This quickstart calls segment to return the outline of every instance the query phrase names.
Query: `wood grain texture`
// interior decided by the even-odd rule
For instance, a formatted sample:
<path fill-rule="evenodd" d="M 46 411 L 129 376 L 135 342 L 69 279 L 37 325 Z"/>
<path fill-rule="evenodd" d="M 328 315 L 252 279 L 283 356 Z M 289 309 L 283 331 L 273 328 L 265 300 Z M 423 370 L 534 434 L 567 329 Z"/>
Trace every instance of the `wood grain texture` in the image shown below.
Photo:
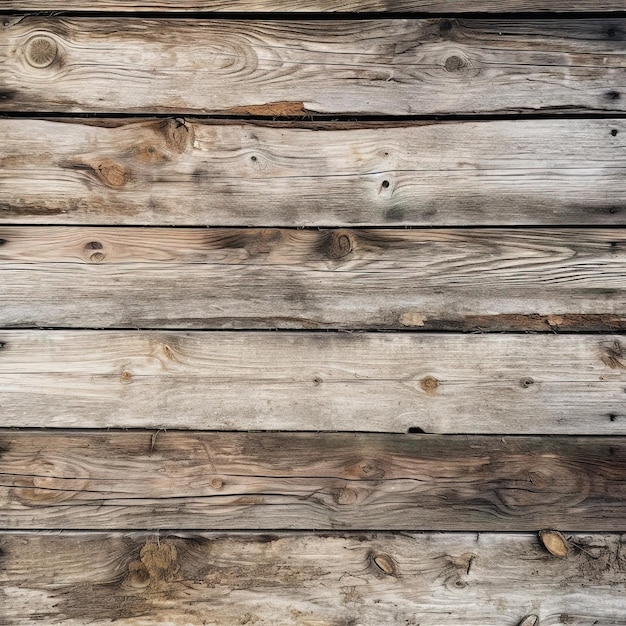
<path fill-rule="evenodd" d="M 0 427 L 106 428 L 113 427 L 315 431 L 320 430 L 404 432 L 418 427 L 427 433 L 626 434 L 626 342 L 616 336 L 371 334 L 367 333 L 150 332 L 56 331 L 0 331 Z"/>
<path fill-rule="evenodd" d="M 626 111 L 625 18 L 570 20 L 481 20 L 461 19 L 321 21 L 235 21 L 123 18 L 98 19 L 30 16 L 16 19 L 6 18 L 0 28 L 0 111 L 25 111 L 221 113 L 241 115 L 298 116 L 317 114 L 387 114 L 391 115 L 549 111 Z"/>
<path fill-rule="evenodd" d="M 623 531 L 626 524 L 626 438 L 613 437 L 505 437 L 336 433 L 266 433 L 206 432 L 4 431 L 0 436 L 0 503 L 0 524 L 5 528 L 34 529 L 279 529 L 527 531 L 556 527 L 562 531 Z"/>
<path fill-rule="evenodd" d="M 7 10 L 32 11 L 48 10 L 53 11 L 117 11 L 140 12 L 150 11 L 181 12 L 281 12 L 327 12 L 331 13 L 370 12 L 392 13 L 399 12 L 439 13 L 490 12 L 545 12 L 624 11 L 624 0 L 473 0 L 467 3 L 456 0 L 346 0 L 342 2 L 335 0 L 62 0 L 3 0 L 2 8 Z"/>
<path fill-rule="evenodd" d="M 2 287 L 0 326 L 15 327 L 220 329 L 295 328 L 462 330 L 624 330 L 626 326 L 626 229 L 515 230 L 348 230 L 212 229 L 5 227 L 0 228 L 0 280 Z"/>
<path fill-rule="evenodd" d="M 623 587 L 626 582 L 626 546 L 622 535 L 578 534 L 569 537 L 572 549 L 566 560 L 554 558 L 543 549 L 534 534 L 310 534 L 276 533 L 272 535 L 199 533 L 1 533 L 2 566 L 0 580 L 5 594 L 0 624 L 10 626 L 39 622 L 78 626 L 93 624 L 200 626 L 282 625 L 297 626 L 339 626 L 365 624 L 440 626 L 517 626 L 528 613 L 538 615 L 540 626 L 623 626 L 624 613 Z"/>
<path fill-rule="evenodd" d="M 442 225 L 502 225 L 623 224 L 626 211 L 626 119 L 564 119 L 410 124 L 363 128 L 351 123 L 330 123 L 322 126 L 303 123 L 301 129 L 285 124 L 204 123 L 180 119 L 127 122 L 110 120 L 60 121 L 0 118 L 0 222 L 251 226 Z"/>

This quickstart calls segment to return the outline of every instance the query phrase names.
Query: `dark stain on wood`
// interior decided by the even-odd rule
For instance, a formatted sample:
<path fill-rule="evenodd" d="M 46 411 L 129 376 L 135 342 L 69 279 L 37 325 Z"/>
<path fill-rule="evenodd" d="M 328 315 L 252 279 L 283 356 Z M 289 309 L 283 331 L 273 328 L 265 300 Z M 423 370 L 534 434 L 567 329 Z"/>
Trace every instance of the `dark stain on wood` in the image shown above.
<path fill-rule="evenodd" d="M 626 356 L 626 351 L 619 339 L 615 339 L 611 344 L 603 346 L 603 351 L 601 359 L 604 364 L 613 369 L 625 369 L 626 365 L 623 360 Z"/>

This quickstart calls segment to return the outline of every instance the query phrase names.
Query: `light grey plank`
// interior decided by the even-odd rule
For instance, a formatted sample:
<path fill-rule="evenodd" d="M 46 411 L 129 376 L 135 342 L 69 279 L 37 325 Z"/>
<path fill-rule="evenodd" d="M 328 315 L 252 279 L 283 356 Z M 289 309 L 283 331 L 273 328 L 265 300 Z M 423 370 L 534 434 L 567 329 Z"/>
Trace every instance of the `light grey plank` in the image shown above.
<path fill-rule="evenodd" d="M 112 120 L 61 121 L 0 118 L 0 223 L 51 223 L 258 226 L 435 225 L 506 225 L 621 224 L 624 220 L 626 189 L 626 119 L 564 119 L 441 123 L 369 124 L 364 127 L 357 123 L 299 124 L 204 123 L 180 119 L 125 122 Z"/>
<path fill-rule="evenodd" d="M 626 111 L 626 57 L 623 42 L 626 18 L 571 20 L 463 19 L 316 21 L 204 21 L 177 19 L 110 18 L 106 19 L 29 16 L 18 20 L 5 19 L 0 29 L 0 110 L 15 111 L 210 113 L 281 116 L 386 114 L 390 115 L 578 111 Z"/>
<path fill-rule="evenodd" d="M 580 330 L 609 331 L 626 329 L 626 229 L 512 230 L 445 230 L 361 229 L 317 230 L 5 227 L 0 228 L 0 279 L 3 291 L 0 301 L 0 325 L 5 327 L 128 328 L 216 329 L 225 328 L 298 328 L 461 330 Z"/>
<path fill-rule="evenodd" d="M 626 434 L 626 346 L 621 336 L 551 335 L 451 335 L 362 333 L 154 332 L 56 331 L 0 331 L 0 426 L 86 428 L 124 427 L 247 430 L 324 430 L 402 432 L 419 427 L 427 433 Z"/>

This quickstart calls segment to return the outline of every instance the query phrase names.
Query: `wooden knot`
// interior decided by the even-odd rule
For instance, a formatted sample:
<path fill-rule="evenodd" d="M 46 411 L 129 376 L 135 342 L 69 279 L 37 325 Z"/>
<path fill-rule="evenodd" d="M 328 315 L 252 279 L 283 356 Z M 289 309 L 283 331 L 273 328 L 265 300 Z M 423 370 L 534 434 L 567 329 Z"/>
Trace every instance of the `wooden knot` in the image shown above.
<path fill-rule="evenodd" d="M 455 55 L 452 55 L 446 59 L 444 66 L 447 72 L 455 72 L 460 70 L 466 66 L 466 62 L 460 57 Z"/>
<path fill-rule="evenodd" d="M 211 487 L 216 490 L 222 489 L 223 485 L 223 481 L 220 477 L 216 477 L 212 479 L 211 478 L 210 485 Z"/>
<path fill-rule="evenodd" d="M 396 568 L 395 563 L 391 556 L 387 554 L 383 553 L 378 553 L 376 554 L 372 554 L 370 557 L 372 563 L 380 573 L 390 576 L 396 576 Z"/>
<path fill-rule="evenodd" d="M 420 385 L 425 392 L 429 394 L 434 394 L 439 386 L 439 381 L 435 377 L 431 376 L 426 376 L 421 380 Z"/>
<path fill-rule="evenodd" d="M 521 379 L 520 380 L 520 386 L 523 388 L 527 388 L 533 385 L 535 381 L 532 377 L 525 377 Z"/>
<path fill-rule="evenodd" d="M 333 490 L 333 498 L 336 504 L 343 505 L 348 505 L 356 503 L 358 499 L 358 495 L 356 491 L 352 489 L 348 488 L 342 488 Z"/>
<path fill-rule="evenodd" d="M 331 237 L 328 250 L 330 257 L 334 259 L 340 259 L 350 254 L 353 250 L 353 241 L 351 235 L 343 230 L 338 232 L 334 232 Z"/>
<path fill-rule="evenodd" d="M 50 66 L 54 61 L 57 56 L 58 48 L 56 41 L 52 38 L 47 36 L 39 35 L 32 38 L 27 42 L 25 50 L 25 58 L 29 65 L 36 68 L 45 68 Z"/>
<path fill-rule="evenodd" d="M 99 176 L 102 181 L 109 186 L 117 188 L 124 186 L 130 179 L 130 174 L 120 165 L 112 161 L 107 161 L 99 164 L 96 169 Z"/>

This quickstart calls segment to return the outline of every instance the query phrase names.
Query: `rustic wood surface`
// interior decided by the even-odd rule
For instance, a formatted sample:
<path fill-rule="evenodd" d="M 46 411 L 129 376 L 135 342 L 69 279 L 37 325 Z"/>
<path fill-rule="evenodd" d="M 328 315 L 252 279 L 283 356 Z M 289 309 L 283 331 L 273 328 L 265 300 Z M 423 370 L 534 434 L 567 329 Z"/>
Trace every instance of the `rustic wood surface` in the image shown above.
<path fill-rule="evenodd" d="M 624 531 L 626 524 L 626 439 L 618 437 L 525 437 L 335 433 L 281 433 L 122 431 L 3 431 L 0 435 L 0 524 L 3 528 L 30 529 L 278 529 L 528 531 L 554 527 L 564 531 Z"/>
<path fill-rule="evenodd" d="M 428 433 L 567 434 L 626 434 L 626 343 L 620 336 L 392 334 L 374 333 L 143 332 L 57 331 L 0 331 L 0 427 L 92 427 L 179 428 L 221 430 L 324 430 L 402 432 L 418 428 Z"/>
<path fill-rule="evenodd" d="M 268 535 L 232 533 L 67 533 L 0 533 L 1 562 L 0 581 L 6 587 L 0 624 L 62 623 L 71 626 L 118 624 L 129 626 L 153 624 L 212 626 L 257 625 L 334 626 L 353 624 L 392 624 L 432 626 L 517 626 L 528 614 L 540 616 L 540 626 L 569 624 L 575 626 L 622 626 L 626 577 L 624 536 L 582 533 L 569 537 L 571 551 L 564 560 L 549 555 L 532 534 L 405 534 L 377 533 L 310 535 L 279 533 Z"/>
<path fill-rule="evenodd" d="M 466 2 L 455 0 L 345 0 L 341 2 L 334 0 L 3 0 L 2 9 L 26 11 L 50 10 L 55 11 L 115 11 L 142 12 L 147 11 L 180 12 L 278 12 L 282 13 L 305 12 L 378 12 L 387 13 L 402 12 L 433 13 L 446 12 L 453 13 L 476 12 L 546 12 L 625 11 L 624 0 L 473 0 Z"/>
<path fill-rule="evenodd" d="M 205 123 L 181 119 L 140 121 L 86 120 L 60 121 L 0 118 L 0 222 L 51 223 L 259 226 L 440 225 L 516 225 L 619 224 L 624 222 L 626 189 L 626 119 L 563 119 L 380 125 L 359 129 L 360 123 L 330 123 L 323 126 L 300 122 L 301 128 L 286 124 Z"/>
<path fill-rule="evenodd" d="M 0 300 L 0 325 L 5 327 L 130 328 L 290 328 L 488 330 L 624 330 L 626 326 L 626 259 L 626 229 L 512 230 L 432 230 L 354 229 L 326 230 L 4 227 L 0 229 L 0 278 L 3 296 Z"/>
<path fill-rule="evenodd" d="M 177 19 L 109 18 L 105 19 L 26 16 L 0 21 L 0 111 L 221 113 L 242 115 L 303 116 L 314 114 L 377 114 L 400 115 L 453 113 L 458 114 L 542 111 L 622 112 L 626 110 L 626 56 L 623 42 L 626 18 L 571 20 L 517 20 L 461 19 L 318 21 L 204 21 Z"/>

